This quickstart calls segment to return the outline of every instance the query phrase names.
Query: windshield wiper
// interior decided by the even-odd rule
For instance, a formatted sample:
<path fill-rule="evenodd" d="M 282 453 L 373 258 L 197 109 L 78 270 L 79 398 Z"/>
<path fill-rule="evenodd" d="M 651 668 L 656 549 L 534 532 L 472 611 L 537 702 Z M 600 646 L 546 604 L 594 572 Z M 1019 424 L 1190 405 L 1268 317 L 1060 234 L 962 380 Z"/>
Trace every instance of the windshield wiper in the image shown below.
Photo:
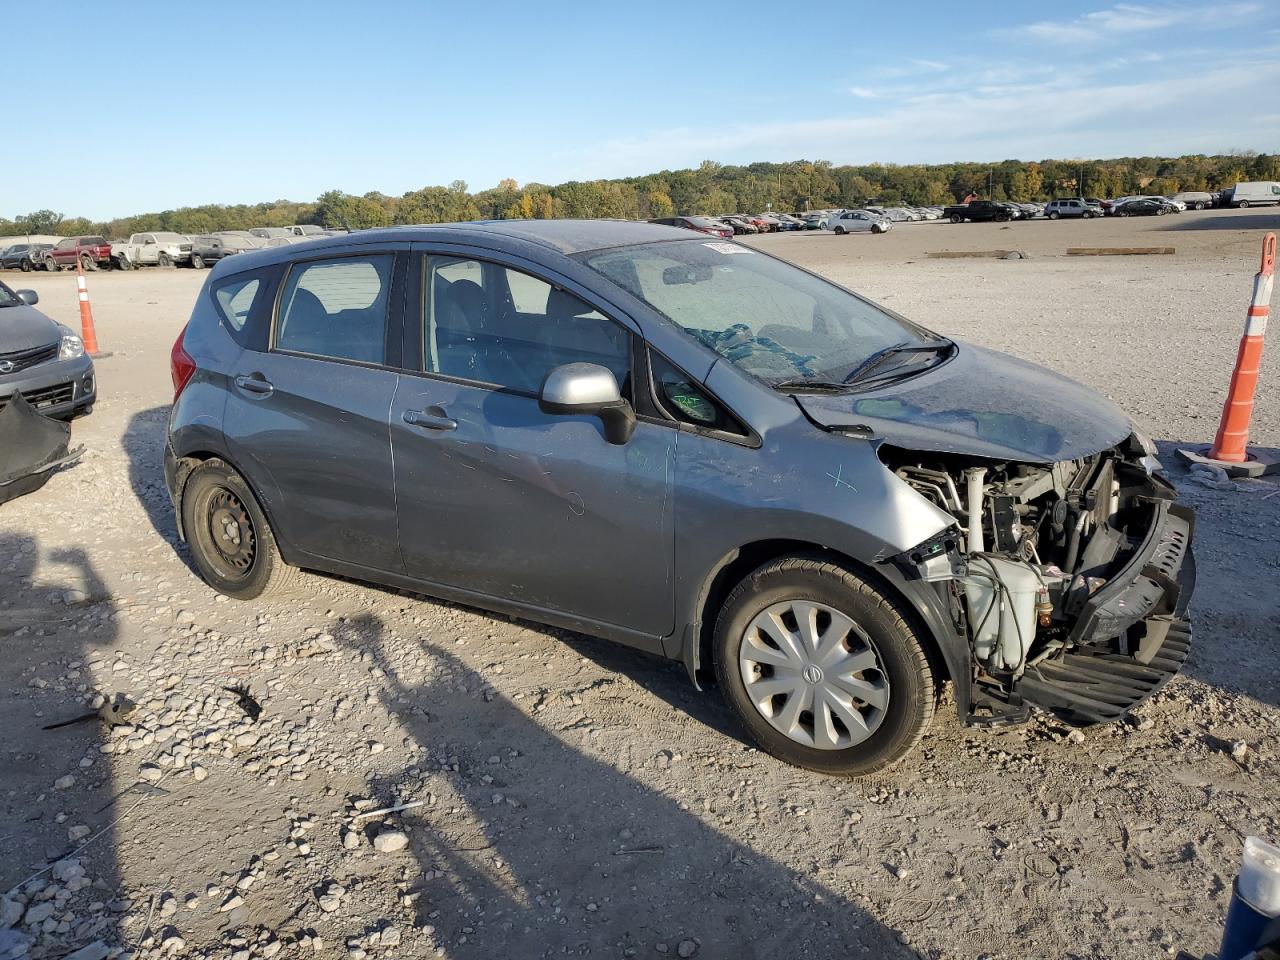
<path fill-rule="evenodd" d="M 771 388 L 783 390 L 797 389 L 830 392 L 842 392 L 848 389 L 848 384 L 840 382 L 804 377 L 793 377 L 783 379 L 772 383 Z"/>
<path fill-rule="evenodd" d="M 942 339 L 923 343 L 903 342 L 887 347 L 874 353 L 845 377 L 843 384 L 848 385 L 866 379 L 869 375 L 893 357 L 903 354 L 926 353 L 940 353 L 949 351 L 954 344 L 951 340 Z"/>

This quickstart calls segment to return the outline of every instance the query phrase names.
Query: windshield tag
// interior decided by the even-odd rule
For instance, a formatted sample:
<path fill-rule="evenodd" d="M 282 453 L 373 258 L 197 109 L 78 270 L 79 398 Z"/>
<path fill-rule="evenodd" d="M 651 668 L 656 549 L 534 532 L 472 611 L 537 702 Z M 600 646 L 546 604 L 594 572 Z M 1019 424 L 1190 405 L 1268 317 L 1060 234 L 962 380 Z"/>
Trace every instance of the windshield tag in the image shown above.
<path fill-rule="evenodd" d="M 750 254 L 755 251 L 729 243 L 712 241 L 714 242 L 704 242 L 703 246 L 721 253 L 728 254 Z"/>

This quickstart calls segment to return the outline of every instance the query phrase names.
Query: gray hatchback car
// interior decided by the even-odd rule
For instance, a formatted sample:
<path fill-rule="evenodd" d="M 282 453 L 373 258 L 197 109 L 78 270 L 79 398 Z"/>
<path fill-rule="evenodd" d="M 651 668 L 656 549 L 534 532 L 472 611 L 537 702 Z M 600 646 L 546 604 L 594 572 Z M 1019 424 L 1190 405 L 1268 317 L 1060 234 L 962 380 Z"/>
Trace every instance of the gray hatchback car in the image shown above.
<path fill-rule="evenodd" d="M 216 590 L 247 601 L 286 586 L 297 567 L 379 582 L 607 638 L 683 662 L 695 684 L 716 683 L 754 740 L 781 760 L 837 775 L 866 774 L 900 758 L 919 740 L 949 679 L 964 723 L 1017 723 L 1036 705 L 1078 725 L 1116 720 L 1176 674 L 1189 653 L 1192 519 L 1164 478 L 1153 446 L 1114 405 L 1072 381 L 1028 363 L 933 333 L 818 276 L 747 246 L 663 226 L 605 221 L 512 221 L 370 231 L 240 255 L 215 266 L 171 355 L 175 387 L 164 474 L 195 566 Z"/>

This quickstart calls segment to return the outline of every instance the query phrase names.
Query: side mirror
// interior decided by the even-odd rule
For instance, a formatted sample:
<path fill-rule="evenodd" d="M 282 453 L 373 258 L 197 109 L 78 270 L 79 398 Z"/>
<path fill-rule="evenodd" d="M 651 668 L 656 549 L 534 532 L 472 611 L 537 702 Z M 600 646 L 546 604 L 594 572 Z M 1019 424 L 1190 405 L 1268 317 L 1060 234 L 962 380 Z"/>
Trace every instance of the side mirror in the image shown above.
<path fill-rule="evenodd" d="M 15 291 L 20 300 L 25 304 L 33 306 L 39 302 L 39 297 L 35 290 L 28 289 L 24 289 Z"/>
<path fill-rule="evenodd" d="M 628 401 L 622 398 L 616 378 L 607 368 L 596 364 L 584 363 L 571 363 L 551 369 L 543 384 L 539 404 L 544 412 L 554 414 L 598 415 L 602 421 L 606 438 L 610 444 L 622 445 L 628 442 L 634 430 L 636 420 L 634 411 Z"/>

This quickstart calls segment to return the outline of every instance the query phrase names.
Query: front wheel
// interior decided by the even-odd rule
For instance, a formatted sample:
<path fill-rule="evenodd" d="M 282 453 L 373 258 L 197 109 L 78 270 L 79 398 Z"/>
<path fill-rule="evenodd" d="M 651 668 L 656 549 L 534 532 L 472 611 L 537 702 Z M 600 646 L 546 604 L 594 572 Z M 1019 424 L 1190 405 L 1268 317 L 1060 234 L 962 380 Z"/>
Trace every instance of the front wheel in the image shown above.
<path fill-rule="evenodd" d="M 743 581 L 726 599 L 717 621 L 715 639 L 716 674 L 724 696 L 749 732 L 765 751 L 786 762 L 836 776 L 858 776 L 873 773 L 897 761 L 916 745 L 933 714 L 936 697 L 934 678 L 924 650 L 896 604 L 864 580 L 844 568 L 815 557 L 789 557 L 766 564 Z"/>
<path fill-rule="evenodd" d="M 844 228 L 838 225 L 833 232 L 837 235 L 844 235 L 846 232 Z"/>
<path fill-rule="evenodd" d="M 1246 209 L 1250 206 L 1250 202 L 1247 200 L 1242 200 L 1236 205 L 1241 209 Z"/>
<path fill-rule="evenodd" d="M 132 263 L 126 256 L 117 256 L 115 259 L 116 268 L 122 271 L 127 271 L 132 269 Z"/>
<path fill-rule="evenodd" d="M 45 268 L 47 272 L 60 272 L 61 266 L 55 261 L 51 259 L 45 261 Z"/>
<path fill-rule="evenodd" d="M 1164 208 L 1160 208 L 1156 210 L 1156 216 L 1165 216 L 1168 211 Z"/>
<path fill-rule="evenodd" d="M 24 258 L 20 264 L 20 268 L 22 272 L 31 272 L 33 268 L 32 263 L 29 259 Z"/>
<path fill-rule="evenodd" d="M 193 253 L 191 256 L 190 264 L 193 269 L 203 269 L 205 266 L 205 260 L 198 254 Z"/>
<path fill-rule="evenodd" d="M 959 224 L 963 218 L 958 214 L 952 214 L 949 218 L 950 222 L 954 224 Z"/>
<path fill-rule="evenodd" d="M 159 266 L 163 268 L 171 267 L 172 263 L 172 260 L 168 253 L 162 251 L 158 255 L 157 261 Z"/>
<path fill-rule="evenodd" d="M 1055 211 L 1048 214 L 1048 219 L 1055 220 L 1059 219 L 1060 215 L 1058 212 Z"/>
<path fill-rule="evenodd" d="M 192 472 L 183 487 L 180 506 L 184 530 L 194 563 L 202 578 L 217 591 L 236 599 L 249 600 L 287 588 L 297 571 L 286 565 L 281 557 L 271 528 L 253 493 L 241 476 L 222 460 L 213 458 L 198 465 Z"/>

